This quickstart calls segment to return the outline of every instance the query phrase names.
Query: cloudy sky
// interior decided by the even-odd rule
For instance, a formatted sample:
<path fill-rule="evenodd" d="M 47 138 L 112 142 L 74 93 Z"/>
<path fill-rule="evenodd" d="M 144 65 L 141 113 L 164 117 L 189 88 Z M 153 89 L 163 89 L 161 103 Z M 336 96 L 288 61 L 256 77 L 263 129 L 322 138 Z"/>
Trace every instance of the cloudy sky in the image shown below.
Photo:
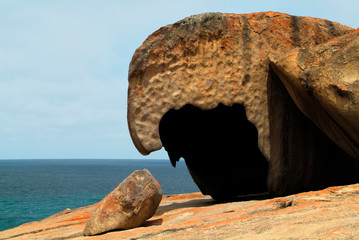
<path fill-rule="evenodd" d="M 157 1 L 133 0 L 129 1 L 115 0 L 0 0 L 0 159 L 39 158 L 144 158 L 135 149 L 129 135 L 126 118 L 128 65 L 134 52 L 148 36 L 162 26 L 172 23 L 191 15 L 206 12 L 244 13 L 264 11 L 278 11 L 300 16 L 311 16 L 333 20 L 354 28 L 358 27 L 358 1 L 316 0 L 293 1 L 283 0 L 244 1 L 238 0 L 228 1 L 224 0 L 218 1 L 185 0 Z M 168 158 L 164 150 L 150 154 L 147 158 Z"/>

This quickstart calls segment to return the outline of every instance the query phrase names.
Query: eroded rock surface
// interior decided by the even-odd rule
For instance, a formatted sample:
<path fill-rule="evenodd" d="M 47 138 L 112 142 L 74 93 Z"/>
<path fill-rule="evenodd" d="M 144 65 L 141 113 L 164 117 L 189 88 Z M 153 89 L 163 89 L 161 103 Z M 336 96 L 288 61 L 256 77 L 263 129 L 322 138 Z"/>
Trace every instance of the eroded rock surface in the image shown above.
<path fill-rule="evenodd" d="M 154 216 L 145 222 L 144 226 L 128 230 L 114 231 L 97 236 L 82 237 L 83 229 L 92 212 L 98 205 L 94 205 L 77 209 L 65 211 L 40 221 L 24 224 L 18 227 L 0 232 L 0 239 L 28 240 L 55 239 L 71 239 L 75 240 L 86 239 L 116 240 L 135 239 L 269 239 L 359 239 L 359 184 L 340 187 L 333 187 L 319 191 L 303 193 L 274 199 L 242 198 L 232 202 L 218 204 L 208 196 L 197 193 L 164 196 L 158 209 Z"/>
<path fill-rule="evenodd" d="M 155 213 L 162 198 L 162 191 L 160 186 L 147 169 L 142 170 L 136 170 L 122 182 L 97 205 L 86 225 L 83 234 L 89 236 L 99 234 L 113 230 L 126 229 L 134 228 L 140 226 Z"/>
<path fill-rule="evenodd" d="M 351 55 L 353 62 L 346 64 L 340 72 L 346 82 L 345 89 L 343 84 L 329 84 L 328 89 L 331 99 L 321 111 L 315 112 L 321 106 L 311 106 L 318 103 L 296 96 L 300 91 L 296 88 L 290 88 L 283 78 L 292 80 L 290 67 L 296 68 L 293 78 L 310 82 L 304 73 L 299 76 L 296 62 L 302 61 L 303 68 L 307 68 L 316 60 L 311 50 L 320 55 L 320 50 L 336 51 L 340 46 L 327 47 L 324 43 L 341 36 L 355 32 L 351 28 L 326 20 L 308 17 L 298 17 L 280 13 L 267 12 L 248 14 L 232 14 L 210 13 L 192 16 L 174 24 L 163 27 L 148 37 L 135 53 L 130 64 L 129 75 L 128 108 L 128 122 L 132 140 L 139 151 L 143 154 L 148 154 L 164 146 L 169 154 L 172 164 L 183 157 L 193 178 L 203 193 L 208 194 L 215 198 L 222 196 L 228 198 L 250 189 L 252 193 L 264 191 L 261 186 L 265 184 L 270 193 L 280 195 L 313 189 L 318 189 L 337 184 L 347 184 L 359 181 L 358 170 L 357 141 L 358 130 L 356 95 L 354 94 L 356 81 L 352 79 L 356 74 L 355 46 L 349 48 L 349 40 L 334 40 L 348 46 L 339 53 L 337 58 L 323 70 L 321 76 L 325 78 L 325 73 L 329 68 L 334 74 L 337 61 L 347 62 Z M 253 124 L 256 144 L 243 144 L 246 134 L 237 134 L 238 139 L 232 137 L 230 128 L 235 129 L 229 118 L 225 121 L 229 126 L 225 129 L 229 134 L 217 134 L 218 130 L 214 120 L 206 135 L 189 129 L 201 129 L 209 119 L 204 117 L 208 113 L 202 112 L 202 125 L 191 120 L 187 110 L 188 106 L 195 107 L 203 111 L 220 111 L 221 105 L 228 106 L 242 105 L 244 112 L 242 118 L 245 125 Z M 227 150 L 221 143 L 223 138 L 234 138 L 232 153 L 220 159 L 219 155 Z M 278 60 L 292 51 L 309 52 L 298 60 L 289 53 L 287 58 Z M 324 111 L 337 111 L 336 118 L 328 123 Z M 183 149 L 181 141 L 191 141 L 197 139 L 196 143 Z M 268 166 L 254 164 L 261 156 L 267 160 Z M 255 174 L 245 176 L 242 170 L 256 168 Z M 181 113 L 188 118 L 183 121 L 178 121 L 173 117 L 163 117 L 171 112 L 172 116 L 178 115 L 178 119 L 184 118 Z M 326 62 L 333 54 L 325 53 L 318 61 Z M 352 98 L 352 105 L 345 104 L 343 98 Z M 245 150 L 258 148 L 261 154 L 257 154 L 257 149 L 251 154 Z M 165 118 L 161 123 L 166 125 L 166 131 L 160 131 L 161 120 Z M 176 134 L 166 134 L 176 132 L 176 128 L 184 130 Z M 316 80 L 307 86 L 317 85 Z M 227 195 L 221 195 L 226 187 Z M 317 117 L 309 116 L 313 111 Z M 255 179 L 262 179 L 259 185 Z M 346 58 L 348 51 L 353 52 Z M 354 87 L 348 92 L 349 85 Z M 324 103 L 329 98 L 323 97 Z M 333 98 L 336 93 L 339 97 Z"/>
<path fill-rule="evenodd" d="M 270 155 L 267 86 L 269 64 L 268 55 L 283 55 L 295 47 L 306 47 L 316 45 L 352 31 L 351 28 L 326 20 L 307 17 L 298 17 L 279 13 L 267 12 L 250 14 L 232 14 L 208 13 L 189 17 L 174 24 L 165 26 L 149 36 L 143 44 L 136 51 L 130 64 L 129 73 L 128 112 L 128 122 L 132 139 L 138 150 L 145 155 L 162 147 L 159 135 L 159 123 L 164 114 L 171 109 L 179 109 L 188 103 L 203 109 L 212 109 L 220 103 L 227 105 L 238 103 L 244 105 L 248 119 L 257 127 L 259 136 L 259 147 L 268 159 Z"/>
<path fill-rule="evenodd" d="M 312 47 L 294 49 L 284 56 L 280 56 L 272 58 L 272 65 L 275 71 L 280 78 L 296 104 L 311 120 L 339 146 L 356 159 L 359 159 L 359 29 L 351 33 L 332 40 L 327 43 Z"/>

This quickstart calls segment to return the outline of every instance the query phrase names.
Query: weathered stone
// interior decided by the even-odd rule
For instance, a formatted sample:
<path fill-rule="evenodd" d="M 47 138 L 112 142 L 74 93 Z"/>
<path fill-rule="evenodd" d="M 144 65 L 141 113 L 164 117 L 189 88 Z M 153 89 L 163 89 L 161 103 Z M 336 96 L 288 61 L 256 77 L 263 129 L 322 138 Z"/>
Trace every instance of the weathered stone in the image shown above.
<path fill-rule="evenodd" d="M 317 189 L 332 185 L 352 183 L 359 180 L 355 171 L 359 170 L 355 163 L 357 158 L 340 145 L 332 142 L 333 138 L 328 134 L 298 106 L 293 91 L 289 93 L 275 71 L 271 67 L 269 58 L 274 59 L 285 55 L 294 48 L 311 48 L 340 36 L 353 32 L 351 28 L 326 20 L 308 17 L 298 17 L 279 13 L 268 12 L 249 14 L 232 14 L 210 13 L 192 16 L 174 24 L 163 27 L 148 37 L 132 57 L 129 72 L 128 111 L 128 123 L 132 139 L 138 150 L 144 155 L 164 147 L 168 152 L 173 165 L 183 156 L 194 180 L 204 194 L 209 194 L 215 198 L 229 198 L 238 194 L 262 192 L 264 184 L 271 193 L 279 195 L 312 189 Z M 243 126 L 235 129 L 232 121 L 233 113 L 227 114 L 222 106 L 235 107 L 241 105 L 244 111 L 239 118 Z M 220 155 L 228 150 L 220 143 L 227 138 L 236 139 L 230 152 L 224 158 Z M 211 110 L 219 112 L 215 120 L 204 117 Z M 195 122 L 190 115 L 198 111 L 203 122 Z M 221 127 L 216 126 L 216 121 L 229 125 L 221 132 Z M 258 163 L 261 158 L 265 158 L 269 165 Z M 249 130 L 244 126 L 254 126 L 256 131 Z M 350 122 L 355 124 L 357 118 L 352 118 Z M 339 128 L 348 120 L 343 120 L 338 127 Z M 340 89 L 336 92 L 345 95 Z M 331 87 L 333 93 L 337 87 Z M 200 110 L 192 110 L 191 106 Z M 186 146 L 185 142 L 193 142 Z"/>
<path fill-rule="evenodd" d="M 24 224 L 18 227 L 0 232 L 0 239 L 25 240 L 53 239 L 90 240 L 163 239 L 279 239 L 359 239 L 359 184 L 339 187 L 333 187 L 319 191 L 303 193 L 274 199 L 262 199 L 258 197 L 249 197 L 226 203 L 217 204 L 207 196 L 197 193 L 184 194 L 164 196 L 158 209 L 154 216 L 145 222 L 143 227 L 119 231 L 112 231 L 98 236 L 82 237 L 83 228 L 92 211 L 97 208 L 97 204 L 82 208 L 65 211 L 40 221 Z"/>
<path fill-rule="evenodd" d="M 359 159 L 359 28 L 358 30 L 314 47 L 302 48 L 296 48 L 284 56 L 272 57 L 272 66 L 276 73 L 280 78 L 288 91 L 291 97 L 303 113 L 309 118 L 327 135 L 339 146 L 354 158 Z"/>
<path fill-rule="evenodd" d="M 122 182 L 109 194 L 99 203 L 86 224 L 84 231 L 84 235 L 94 235 L 99 234 L 113 230 L 124 229 L 128 229 L 140 226 L 148 219 L 153 216 L 162 198 L 162 191 L 160 186 L 147 169 L 135 171 Z"/>
<path fill-rule="evenodd" d="M 268 12 L 249 14 L 232 14 L 208 13 L 192 16 L 174 24 L 165 26 L 149 36 L 143 44 L 135 52 L 129 67 L 128 116 L 128 123 L 132 140 L 139 151 L 143 154 L 148 154 L 162 147 L 159 134 L 159 123 L 164 114 L 171 109 L 178 109 L 189 103 L 202 109 L 212 109 L 220 103 L 227 105 L 239 103 L 245 106 L 248 119 L 257 127 L 259 136 L 258 142 L 261 150 L 266 157 L 270 156 L 268 111 L 267 102 L 267 83 L 269 68 L 268 55 L 282 55 L 295 47 L 307 47 L 328 41 L 335 37 L 351 32 L 351 28 L 326 20 L 308 17 L 296 17 L 281 13 Z"/>

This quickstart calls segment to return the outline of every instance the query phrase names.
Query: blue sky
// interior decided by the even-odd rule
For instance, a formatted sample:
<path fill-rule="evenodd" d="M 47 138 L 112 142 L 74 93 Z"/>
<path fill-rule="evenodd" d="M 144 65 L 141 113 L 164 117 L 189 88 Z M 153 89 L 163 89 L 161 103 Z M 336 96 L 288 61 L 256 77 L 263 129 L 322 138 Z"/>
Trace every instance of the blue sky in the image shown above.
<path fill-rule="evenodd" d="M 191 15 L 206 12 L 246 13 L 264 11 L 277 11 L 300 16 L 311 16 L 333 20 L 354 28 L 358 27 L 358 1 L 313 0 L 309 1 L 268 0 L 258 1 L 202 1 L 192 0 L 154 1 L 134 0 L 130 1 L 114 0 L 30 0 L 0 0 L 0 159 L 39 158 L 167 158 L 166 152 L 161 150 L 144 157 L 138 153 L 131 141 L 127 126 L 126 114 L 127 98 L 127 78 L 128 66 L 133 53 L 150 34 L 161 27 Z"/>

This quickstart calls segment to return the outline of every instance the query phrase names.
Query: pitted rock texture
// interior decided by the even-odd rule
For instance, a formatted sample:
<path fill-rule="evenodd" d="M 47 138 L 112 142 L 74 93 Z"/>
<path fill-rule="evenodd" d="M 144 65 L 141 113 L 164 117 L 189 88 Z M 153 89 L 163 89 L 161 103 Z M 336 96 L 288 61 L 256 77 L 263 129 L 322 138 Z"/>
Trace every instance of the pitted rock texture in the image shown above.
<path fill-rule="evenodd" d="M 222 197 L 223 187 L 229 188 L 225 192 L 233 194 L 242 193 L 239 189 L 251 189 L 254 194 L 262 191 L 263 182 L 256 184 L 257 180 L 264 181 L 270 194 L 283 195 L 301 191 L 314 190 L 329 186 L 359 182 L 358 156 L 349 148 L 358 144 L 350 139 L 357 136 L 357 108 L 352 105 L 342 114 L 336 115 L 342 120 L 333 120 L 326 126 L 320 126 L 327 123 L 325 115 L 317 112 L 318 117 L 309 117 L 312 102 L 307 101 L 305 110 L 296 96 L 298 90 L 289 88 L 282 75 L 288 79 L 291 73 L 283 67 L 283 75 L 276 67 L 276 59 L 284 56 L 291 51 L 311 51 L 306 49 L 325 48 L 325 43 L 344 35 L 354 33 L 354 29 L 326 20 L 308 17 L 299 17 L 273 12 L 247 14 L 232 14 L 210 13 L 192 16 L 174 24 L 163 27 L 151 35 L 146 40 L 136 51 L 130 64 L 129 73 L 128 108 L 128 123 L 132 139 L 138 150 L 143 154 L 148 154 L 164 146 L 168 152 L 172 163 L 183 157 L 194 180 L 204 194 L 210 194 L 213 198 Z M 180 138 L 163 136 L 172 129 L 164 131 L 161 137 L 159 129 L 161 121 L 168 112 L 173 111 L 184 112 L 183 108 L 188 105 L 204 110 L 216 109 L 221 104 L 227 106 L 242 105 L 245 111 L 246 119 L 257 128 L 257 147 L 268 162 L 268 171 L 264 166 L 256 172 L 265 178 L 269 173 L 265 181 L 259 175 L 238 179 L 238 173 L 231 168 L 246 168 L 256 156 L 248 154 L 241 156 L 246 144 L 239 144 L 235 146 L 236 151 L 229 157 L 213 159 L 224 151 L 218 147 L 207 146 L 207 155 L 200 152 L 176 149 L 168 143 L 175 142 L 175 146 L 179 146 Z M 354 96 L 339 85 L 332 84 L 330 92 L 341 96 L 334 101 Z M 167 125 L 174 129 L 185 121 L 176 123 L 173 119 Z M 355 67 L 351 67 L 349 63 L 349 75 L 356 76 Z M 280 64 L 296 67 L 296 63 L 286 63 L 285 58 Z M 229 172 L 217 166 L 228 166 Z M 190 129 L 190 124 L 177 127 Z M 338 124 L 334 130 L 330 130 L 334 123 Z M 211 128 L 204 137 L 211 136 Z M 313 59 L 308 57 L 308 67 Z M 354 133 L 348 134 L 349 129 L 354 129 Z M 348 128 L 340 128 L 348 122 Z M 170 140 L 161 143 L 161 138 Z M 306 74 L 298 80 L 306 79 Z M 339 47 L 328 48 L 332 51 Z M 335 107 L 342 110 L 340 104 Z M 200 139 L 199 144 L 206 145 Z M 248 186 L 240 187 L 244 182 Z M 289 54 L 288 61 L 292 61 Z"/>
<path fill-rule="evenodd" d="M 67 210 L 40 221 L 24 224 L 18 227 L 0 232 L 0 239 L 24 240 L 59 239 L 70 239 L 75 240 L 85 239 L 98 240 L 155 239 L 267 239 L 273 240 L 280 239 L 359 239 L 359 184 L 346 186 L 328 188 L 320 191 L 310 192 L 273 199 L 262 199 L 258 196 L 240 198 L 232 202 L 218 204 L 208 197 L 197 193 L 184 194 L 164 196 L 158 209 L 154 216 L 148 220 L 141 227 L 127 230 L 109 232 L 98 236 L 83 237 L 82 232 L 87 220 L 97 204 L 73 210 Z"/>
<path fill-rule="evenodd" d="M 84 235 L 90 236 L 99 234 L 113 230 L 124 229 L 128 229 L 140 226 L 148 219 L 153 216 L 159 205 L 162 198 L 162 191 L 160 186 L 147 169 L 143 170 L 136 170 L 122 182 L 98 204 L 86 224 L 84 231 Z"/>
<path fill-rule="evenodd" d="M 269 160 L 270 156 L 267 85 L 269 66 L 268 55 L 282 55 L 295 47 L 307 47 L 316 45 L 352 31 L 351 28 L 326 20 L 307 17 L 298 17 L 279 13 L 267 12 L 265 13 L 243 14 L 238 15 L 234 14 L 208 13 L 190 17 L 171 25 L 165 26 L 149 36 L 143 44 L 135 52 L 129 67 L 128 113 L 128 123 L 132 139 L 138 150 L 143 154 L 148 154 L 162 147 L 158 130 L 160 120 L 168 110 L 181 108 L 186 104 L 191 104 L 202 109 L 212 109 L 220 103 L 227 105 L 238 103 L 244 105 L 248 119 L 258 128 L 258 145 L 263 153 Z"/>

